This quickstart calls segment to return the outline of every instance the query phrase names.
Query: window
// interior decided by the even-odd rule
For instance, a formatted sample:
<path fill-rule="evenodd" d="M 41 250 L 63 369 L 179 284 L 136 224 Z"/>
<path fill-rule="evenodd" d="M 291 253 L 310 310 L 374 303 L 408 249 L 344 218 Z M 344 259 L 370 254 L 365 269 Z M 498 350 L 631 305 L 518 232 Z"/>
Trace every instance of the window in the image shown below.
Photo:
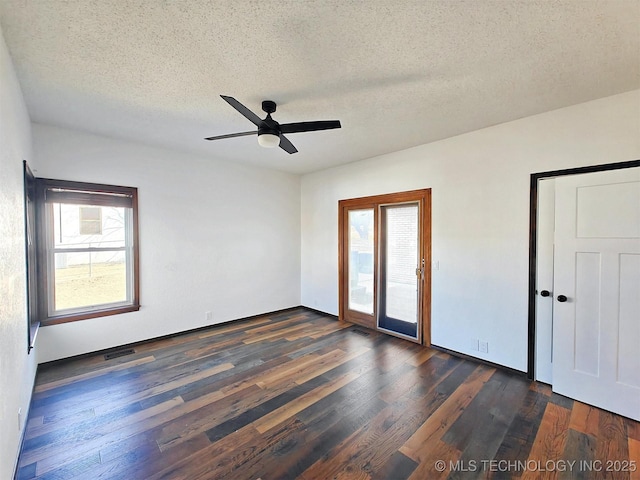
<path fill-rule="evenodd" d="M 137 219 L 137 189 L 133 188 L 45 179 L 37 179 L 39 230 L 38 234 L 39 268 L 39 311 L 44 324 L 59 323 L 139 310 Z"/>

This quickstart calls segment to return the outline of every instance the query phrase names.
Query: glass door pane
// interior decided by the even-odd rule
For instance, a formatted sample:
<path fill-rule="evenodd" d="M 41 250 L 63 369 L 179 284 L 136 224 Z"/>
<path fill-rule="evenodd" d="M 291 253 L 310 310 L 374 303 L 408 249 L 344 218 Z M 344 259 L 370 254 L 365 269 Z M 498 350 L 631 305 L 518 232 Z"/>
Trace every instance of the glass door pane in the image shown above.
<path fill-rule="evenodd" d="M 348 309 L 373 315 L 374 308 L 374 209 L 364 209 L 362 210 L 349 210 L 348 215 L 348 253 L 349 257 L 348 276 Z"/>
<path fill-rule="evenodd" d="M 381 233 L 381 281 L 379 326 L 384 329 L 412 337 L 417 338 L 419 288 L 421 279 L 419 272 L 420 265 L 419 234 L 419 203 L 381 206 L 381 218 L 382 224 Z"/>

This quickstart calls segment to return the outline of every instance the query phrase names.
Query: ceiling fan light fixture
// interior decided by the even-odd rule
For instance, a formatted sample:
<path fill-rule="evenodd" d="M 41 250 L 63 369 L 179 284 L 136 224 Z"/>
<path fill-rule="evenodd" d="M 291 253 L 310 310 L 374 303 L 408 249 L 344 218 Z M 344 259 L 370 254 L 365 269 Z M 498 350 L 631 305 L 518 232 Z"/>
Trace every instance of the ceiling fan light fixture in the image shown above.
<path fill-rule="evenodd" d="M 279 135 L 268 133 L 258 134 L 258 142 L 260 146 L 267 148 L 273 148 L 279 146 L 280 140 Z"/>
<path fill-rule="evenodd" d="M 273 148 L 278 146 L 290 155 L 299 152 L 296 148 L 285 135 L 291 133 L 310 132 L 314 131 L 341 128 L 340 121 L 336 120 L 322 121 L 300 122 L 281 124 L 274 120 L 270 115 L 276 111 L 276 103 L 269 100 L 262 101 L 262 109 L 268 115 L 263 120 L 233 97 L 221 95 L 222 99 L 225 101 L 257 127 L 258 131 L 237 132 L 239 133 L 206 137 L 205 140 L 218 140 L 257 134 L 259 145 L 266 148 Z"/>

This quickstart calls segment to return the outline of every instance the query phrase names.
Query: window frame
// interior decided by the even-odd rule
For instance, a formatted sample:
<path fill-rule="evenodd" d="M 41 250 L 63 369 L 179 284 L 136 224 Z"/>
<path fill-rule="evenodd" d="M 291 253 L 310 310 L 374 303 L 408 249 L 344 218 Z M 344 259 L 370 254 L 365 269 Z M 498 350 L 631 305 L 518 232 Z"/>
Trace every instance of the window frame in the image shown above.
<path fill-rule="evenodd" d="M 36 183 L 37 198 L 36 213 L 38 227 L 37 238 L 38 276 L 38 312 L 43 326 L 83 320 L 137 311 L 140 309 L 139 291 L 139 245 L 137 188 L 82 182 L 37 178 Z M 88 204 L 86 199 L 91 198 L 91 205 L 112 206 L 120 199 L 126 199 L 126 207 L 131 209 L 131 227 L 127 234 L 131 242 L 131 260 L 126 273 L 132 279 L 131 301 L 125 304 L 107 305 L 102 309 L 98 306 L 82 307 L 60 314 L 50 314 L 49 309 L 52 298 L 53 286 L 49 284 L 55 277 L 49 274 L 51 266 L 50 258 L 54 230 L 51 218 L 47 211 L 52 203 L 57 203 L 54 198 L 47 200 L 47 196 L 59 196 L 70 204 L 76 198 L 79 204 Z M 55 189 L 67 190 L 67 192 L 51 191 Z"/>
<path fill-rule="evenodd" d="M 37 222 L 36 218 L 37 206 L 37 201 L 36 178 L 32 172 L 26 160 L 23 160 L 24 205 L 25 245 L 26 275 L 27 333 L 27 352 L 29 355 L 35 344 L 35 340 L 40 326 L 40 322 L 38 312 L 38 282 L 37 233 Z"/>

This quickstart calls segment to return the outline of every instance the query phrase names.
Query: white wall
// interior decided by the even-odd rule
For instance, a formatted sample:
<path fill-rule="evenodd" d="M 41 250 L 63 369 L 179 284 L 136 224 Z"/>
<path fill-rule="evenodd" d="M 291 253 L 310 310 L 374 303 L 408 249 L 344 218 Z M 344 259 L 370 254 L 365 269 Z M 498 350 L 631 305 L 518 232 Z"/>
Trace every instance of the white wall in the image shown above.
<path fill-rule="evenodd" d="M 236 166 L 230 163 L 39 124 L 32 124 L 34 152 L 38 165 L 38 177 L 132 186 L 138 188 L 140 241 L 140 311 L 41 328 L 37 343 L 39 361 L 43 362 L 231 320 L 300 305 L 300 180 L 298 176 L 251 167 Z M 213 311 L 213 322 L 206 321 L 206 311 Z"/>
<path fill-rule="evenodd" d="M 403 151 L 303 176 L 301 197 L 302 245 L 301 298 L 304 305 L 334 314 L 338 313 L 337 228 L 337 202 L 342 199 L 423 188 L 432 188 L 432 259 L 439 262 L 440 270 L 432 272 L 432 343 L 453 350 L 520 370 L 526 371 L 527 345 L 529 193 L 530 173 L 640 159 L 640 90 L 638 90 L 492 127 Z M 490 351 L 486 355 L 472 348 L 477 339 L 488 341 Z"/>
<path fill-rule="evenodd" d="M 31 162 L 31 138 L 29 118 L 11 60 L 0 29 L 0 479 L 12 479 L 18 452 L 21 435 L 24 428 L 36 370 L 35 353 L 27 354 L 26 280 L 24 223 L 22 161 L 26 159 Z M 22 422 L 18 424 L 18 409 L 22 409 Z"/>

